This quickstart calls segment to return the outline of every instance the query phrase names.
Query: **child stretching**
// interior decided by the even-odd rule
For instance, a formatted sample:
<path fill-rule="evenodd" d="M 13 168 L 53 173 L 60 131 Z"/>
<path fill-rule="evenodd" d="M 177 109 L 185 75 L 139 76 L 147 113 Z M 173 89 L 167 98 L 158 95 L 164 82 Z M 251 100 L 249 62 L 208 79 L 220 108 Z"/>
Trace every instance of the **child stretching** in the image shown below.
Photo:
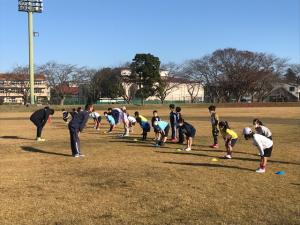
<path fill-rule="evenodd" d="M 185 151 L 190 151 L 192 150 L 192 146 L 193 138 L 194 138 L 196 133 L 196 129 L 190 124 L 184 121 L 184 119 L 180 118 L 178 122 L 179 130 L 182 134 L 186 136 L 187 144 L 187 148 L 186 146 Z"/>
<path fill-rule="evenodd" d="M 69 112 L 64 109 L 62 109 L 62 117 L 65 123 L 68 123 L 68 121 L 70 117 Z"/>
<path fill-rule="evenodd" d="M 99 126 L 101 123 L 101 118 L 100 114 L 95 111 L 95 109 L 93 109 L 90 115 L 93 119 L 94 121 L 94 128 L 97 130 L 99 130 Z"/>
<path fill-rule="evenodd" d="M 147 138 L 147 133 L 150 132 L 150 125 L 147 120 L 146 118 L 141 115 L 139 115 L 139 112 L 135 112 L 135 116 L 137 123 L 139 123 L 141 127 L 143 130 L 142 136 L 142 140 L 146 140 Z"/>
<path fill-rule="evenodd" d="M 225 142 L 225 145 L 227 153 L 224 157 L 226 159 L 231 159 L 232 157 L 232 150 L 238 139 L 238 136 L 236 132 L 231 129 L 230 128 L 227 121 L 222 121 L 218 124 L 222 135 Z"/>
<path fill-rule="evenodd" d="M 114 130 L 115 125 L 115 121 L 114 117 L 106 112 L 104 112 L 104 115 L 110 126 L 109 132 L 108 130 L 106 133 L 112 133 L 113 128 Z"/>
<path fill-rule="evenodd" d="M 272 139 L 272 134 L 270 130 L 266 127 L 263 124 L 259 119 L 254 119 L 253 122 L 254 127 L 257 134 L 260 134 L 270 139 L 271 141 Z"/>
<path fill-rule="evenodd" d="M 153 127 L 156 131 L 157 133 L 157 137 L 155 147 L 159 147 L 164 145 L 167 140 L 168 135 L 170 127 L 168 123 L 169 122 L 161 121 L 154 121 Z"/>
<path fill-rule="evenodd" d="M 151 120 L 151 124 L 154 130 L 155 136 L 155 141 L 159 140 L 158 139 L 158 134 L 159 136 L 158 132 L 157 127 L 156 129 L 155 122 L 156 122 L 161 120 L 159 116 L 158 117 L 158 113 L 157 110 L 154 110 L 153 112 L 153 116 Z"/>
<path fill-rule="evenodd" d="M 216 113 L 216 107 L 213 105 L 209 106 L 208 108 L 211 118 L 212 131 L 213 141 L 213 145 L 209 146 L 212 148 L 219 148 L 218 141 L 218 137 L 219 131 L 218 127 L 219 119 L 218 115 Z"/>
<path fill-rule="evenodd" d="M 133 127 L 135 126 L 136 122 L 136 118 L 132 116 L 131 117 L 128 113 L 127 116 L 128 114 L 129 128 L 129 132 L 133 133 Z"/>
<path fill-rule="evenodd" d="M 273 141 L 270 139 L 262 135 L 258 134 L 254 134 L 251 129 L 252 128 L 247 127 L 245 129 L 244 127 L 243 133 L 246 140 L 251 139 L 253 139 L 253 144 L 258 148 L 261 158 L 260 163 L 260 167 L 255 171 L 258 173 L 265 173 L 266 170 L 267 160 L 268 157 L 271 157 L 271 155 L 273 147 Z"/>

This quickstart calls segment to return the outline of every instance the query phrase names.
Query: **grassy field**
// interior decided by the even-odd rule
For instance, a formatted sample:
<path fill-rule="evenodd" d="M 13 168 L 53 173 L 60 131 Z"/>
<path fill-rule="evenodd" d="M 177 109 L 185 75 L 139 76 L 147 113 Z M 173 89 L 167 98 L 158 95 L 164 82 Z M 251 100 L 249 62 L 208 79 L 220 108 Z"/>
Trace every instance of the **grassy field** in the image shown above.
<path fill-rule="evenodd" d="M 193 152 L 177 152 L 180 145 L 169 143 L 163 148 L 157 149 L 153 147 L 153 132 L 147 142 L 133 142 L 134 138 L 140 137 L 140 128 L 136 127 L 134 133 L 130 138 L 122 139 L 117 137 L 120 127 L 114 134 L 108 135 L 103 133 L 108 127 L 106 121 L 102 126 L 100 131 L 93 130 L 91 120 L 81 137 L 81 145 L 85 158 L 71 158 L 68 128 L 61 118 L 61 113 L 57 112 L 52 122 L 47 124 L 43 133 L 47 141 L 39 144 L 34 140 L 35 129 L 28 119 L 30 112 L 0 112 L 0 119 L 0 200 L 0 224 L 51 224 L 55 225 L 78 224 L 158 224 L 209 224 L 250 224 L 300 224 L 300 154 L 299 149 L 300 107 L 232 108 L 220 108 L 218 112 L 221 118 L 229 121 L 234 130 L 238 132 L 240 138 L 235 148 L 232 161 L 220 158 L 224 155 L 224 147 L 220 137 L 221 148 L 217 150 L 208 148 L 211 143 L 211 129 L 206 108 L 188 107 L 182 111 L 185 119 L 196 126 L 197 135 Z M 242 128 L 250 125 L 254 117 L 260 118 L 273 131 L 274 149 L 265 174 L 258 174 L 254 172 L 259 163 L 258 152 L 251 142 L 243 140 L 241 136 Z M 152 110 L 148 108 L 140 112 L 150 119 Z M 160 114 L 167 118 L 168 109 L 160 108 Z M 281 170 L 285 171 L 286 175 L 281 176 L 274 173 Z M 218 162 L 213 162 L 211 158 L 218 158 Z"/>

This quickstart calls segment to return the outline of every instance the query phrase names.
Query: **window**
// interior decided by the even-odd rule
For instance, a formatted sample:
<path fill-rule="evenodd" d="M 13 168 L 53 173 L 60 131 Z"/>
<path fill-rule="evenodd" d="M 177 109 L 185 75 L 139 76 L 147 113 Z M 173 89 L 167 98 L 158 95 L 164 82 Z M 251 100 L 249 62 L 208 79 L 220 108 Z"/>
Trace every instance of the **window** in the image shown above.
<path fill-rule="evenodd" d="M 295 87 L 289 87 L 289 90 L 290 92 L 294 92 L 295 91 Z"/>
<path fill-rule="evenodd" d="M 43 81 L 35 81 L 35 83 L 34 81 L 35 85 L 43 85 Z"/>
<path fill-rule="evenodd" d="M 35 88 L 34 92 L 37 93 L 43 93 L 41 88 Z"/>

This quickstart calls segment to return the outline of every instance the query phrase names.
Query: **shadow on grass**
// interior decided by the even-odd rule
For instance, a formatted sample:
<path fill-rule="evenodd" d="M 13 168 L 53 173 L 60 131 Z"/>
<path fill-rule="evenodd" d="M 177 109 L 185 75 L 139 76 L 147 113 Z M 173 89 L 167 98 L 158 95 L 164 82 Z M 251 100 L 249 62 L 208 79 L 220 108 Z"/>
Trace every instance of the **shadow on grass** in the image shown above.
<path fill-rule="evenodd" d="M 156 151 L 156 153 L 169 154 L 173 154 L 184 155 L 201 156 L 215 158 L 217 157 L 213 156 L 212 156 L 204 154 L 198 153 L 199 154 L 187 152 L 184 151 L 172 152 Z"/>
<path fill-rule="evenodd" d="M 46 154 L 55 155 L 62 156 L 71 157 L 71 155 L 62 153 L 50 152 L 39 149 L 34 147 L 26 146 L 21 146 L 21 147 L 24 151 L 38 153 Z"/>
<path fill-rule="evenodd" d="M 204 154 L 198 153 L 199 154 L 187 152 L 168 152 L 156 151 L 157 153 L 170 154 L 181 154 L 186 155 L 199 156 L 203 156 L 207 157 L 223 159 L 223 157 L 217 157 Z M 256 159 L 252 158 L 247 158 L 235 157 L 233 151 L 233 156 L 232 160 L 250 161 L 252 161 L 256 162 L 260 160 L 260 156 L 259 158 L 258 154 Z M 268 163 L 289 164 L 294 165 L 300 165 L 300 163 L 294 162 L 281 161 L 271 160 L 269 158 Z"/>
<path fill-rule="evenodd" d="M 227 151 L 224 149 L 195 149 L 193 150 L 197 152 L 198 151 L 208 152 L 212 152 L 223 153 L 221 152 L 225 153 Z M 235 153 L 236 153 L 248 155 L 257 156 L 257 154 L 250 153 L 237 151 L 232 152 Z"/>
<path fill-rule="evenodd" d="M 27 140 L 34 140 L 36 139 L 25 138 L 17 136 L 0 136 L 0 138 L 5 139 L 12 139 Z"/>
<path fill-rule="evenodd" d="M 242 170 L 249 171 L 253 172 L 255 170 L 251 169 L 245 168 L 234 166 L 223 165 L 217 164 L 201 163 L 192 163 L 176 162 L 166 161 L 162 163 L 170 164 L 181 165 L 194 166 L 205 167 L 220 168 L 224 168 L 237 169 Z"/>

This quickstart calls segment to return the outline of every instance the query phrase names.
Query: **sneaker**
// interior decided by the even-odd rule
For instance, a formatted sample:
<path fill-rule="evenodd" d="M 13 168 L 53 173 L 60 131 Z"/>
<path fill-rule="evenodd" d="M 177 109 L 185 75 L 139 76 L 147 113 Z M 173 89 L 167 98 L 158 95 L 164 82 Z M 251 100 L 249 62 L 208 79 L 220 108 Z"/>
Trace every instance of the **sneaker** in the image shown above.
<path fill-rule="evenodd" d="M 183 150 L 187 151 L 191 151 L 191 148 L 186 148 Z"/>
<path fill-rule="evenodd" d="M 81 156 L 79 154 L 75 154 L 74 157 L 77 158 Z"/>
<path fill-rule="evenodd" d="M 176 138 L 172 139 L 171 138 L 171 142 L 175 142 L 176 144 L 177 140 Z"/>
<path fill-rule="evenodd" d="M 124 134 L 123 137 L 129 137 L 129 134 Z"/>
<path fill-rule="evenodd" d="M 232 156 L 227 154 L 227 155 L 224 156 L 225 159 L 232 159 Z"/>
<path fill-rule="evenodd" d="M 265 169 L 263 168 L 258 168 L 256 171 L 256 173 L 265 173 Z"/>
<path fill-rule="evenodd" d="M 45 139 L 38 137 L 36 140 L 36 141 L 41 142 L 45 141 Z"/>
<path fill-rule="evenodd" d="M 219 145 L 218 144 L 214 144 L 209 147 L 213 148 L 219 148 Z"/>

